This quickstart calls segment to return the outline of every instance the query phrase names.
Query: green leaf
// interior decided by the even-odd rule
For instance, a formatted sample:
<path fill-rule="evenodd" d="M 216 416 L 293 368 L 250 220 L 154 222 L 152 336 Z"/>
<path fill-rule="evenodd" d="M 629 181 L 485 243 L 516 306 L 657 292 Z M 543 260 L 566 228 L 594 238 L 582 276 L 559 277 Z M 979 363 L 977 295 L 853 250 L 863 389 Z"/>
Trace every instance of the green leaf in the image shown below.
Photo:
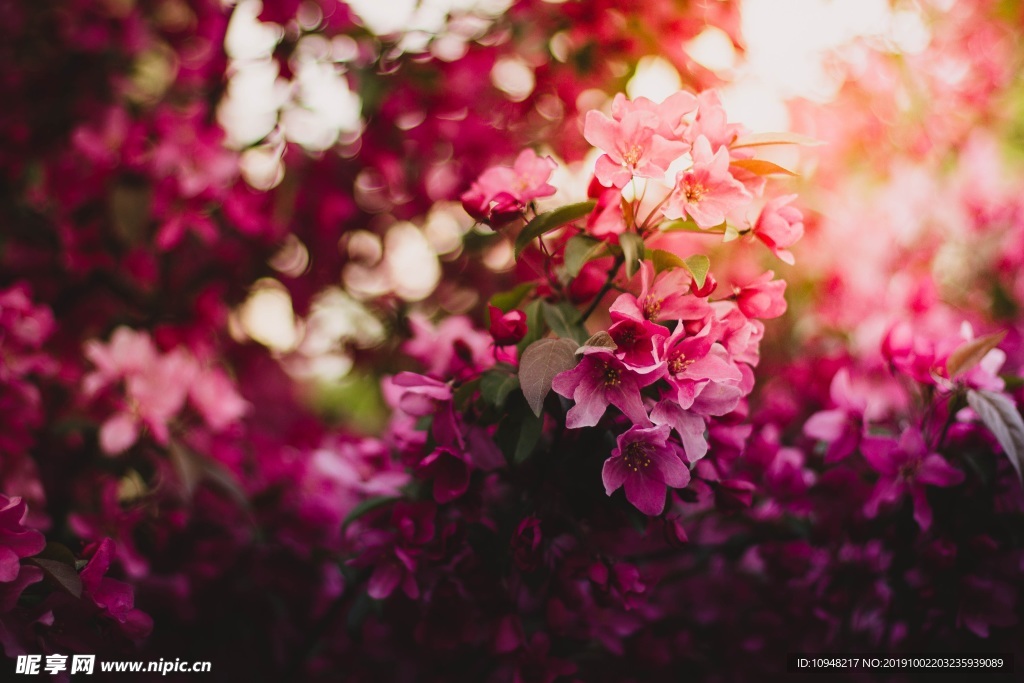
<path fill-rule="evenodd" d="M 192 497 L 199 485 L 205 481 L 215 485 L 228 494 L 244 510 L 249 510 L 249 500 L 246 493 L 233 474 L 221 463 L 199 454 L 181 444 L 172 441 L 168 450 L 171 462 L 188 497 Z"/>
<path fill-rule="evenodd" d="M 645 254 L 645 249 L 643 239 L 635 233 L 627 232 L 619 235 L 619 242 L 624 254 L 625 259 L 624 263 L 627 277 L 631 278 L 638 270 L 642 259 Z"/>
<path fill-rule="evenodd" d="M 524 417 L 519 429 L 519 435 L 513 456 L 513 464 L 521 464 L 533 453 L 542 434 L 543 420 L 541 417 L 527 413 Z"/>
<path fill-rule="evenodd" d="M 70 549 L 58 542 L 47 542 L 43 550 L 33 557 L 51 560 L 63 563 L 71 567 L 76 567 L 77 559 Z"/>
<path fill-rule="evenodd" d="M 766 132 L 752 134 L 739 138 L 730 145 L 731 149 L 756 146 L 787 144 L 792 144 L 806 146 L 817 146 L 824 145 L 824 142 L 807 136 L 789 132 Z"/>
<path fill-rule="evenodd" d="M 510 290 L 499 293 L 492 296 L 490 304 L 499 308 L 504 314 L 516 308 L 534 287 L 534 283 L 523 283 Z"/>
<path fill-rule="evenodd" d="M 605 245 L 602 241 L 583 235 L 578 235 L 569 239 L 565 247 L 564 260 L 566 272 L 572 278 L 577 277 L 585 264 L 597 256 Z"/>
<path fill-rule="evenodd" d="M 1007 335 L 1006 330 L 984 336 L 965 342 L 951 353 L 946 364 L 948 379 L 953 379 L 977 366 L 989 352 L 997 347 Z"/>
<path fill-rule="evenodd" d="M 1006 394 L 985 390 L 970 390 L 967 394 L 968 404 L 978 415 L 989 430 L 996 438 L 1016 472 L 1020 481 L 1024 484 L 1024 475 L 1022 475 L 1022 459 L 1024 459 L 1024 421 L 1014 402 Z"/>
<path fill-rule="evenodd" d="M 707 256 L 701 254 L 697 254 L 689 257 L 684 260 L 684 265 L 693 277 L 698 287 L 703 287 L 710 268 L 710 262 Z"/>
<path fill-rule="evenodd" d="M 576 366 L 577 362 L 575 352 L 578 344 L 570 339 L 559 339 L 549 338 L 536 341 L 525 350 L 520 360 L 519 379 L 523 393 L 534 414 L 539 417 L 543 407 L 544 400 L 551 389 L 552 380 L 558 374 Z"/>
<path fill-rule="evenodd" d="M 664 271 L 680 267 L 687 268 L 686 262 L 674 253 L 659 249 L 649 252 L 649 257 L 653 263 L 656 273 L 660 273 Z"/>
<path fill-rule="evenodd" d="M 491 405 L 499 409 L 504 405 L 509 393 L 520 387 L 518 376 L 506 369 L 500 368 L 494 368 L 484 373 L 480 380 L 480 391 L 483 398 Z"/>
<path fill-rule="evenodd" d="M 567 302 L 562 302 L 556 305 L 543 301 L 541 308 L 543 318 L 551 330 L 560 337 L 574 340 L 578 344 L 583 342 L 588 337 L 585 329 L 579 322 L 579 313 L 573 305 Z"/>
<path fill-rule="evenodd" d="M 362 501 L 353 507 L 347 515 L 342 523 L 343 530 L 350 524 L 368 513 L 400 499 L 394 496 L 375 496 Z"/>
<path fill-rule="evenodd" d="M 665 223 L 662 223 L 659 229 L 663 232 L 706 232 L 702 229 L 690 218 L 684 220 L 682 219 L 673 220 Z"/>
<path fill-rule="evenodd" d="M 26 562 L 36 565 L 42 570 L 49 581 L 76 598 L 81 598 L 83 586 L 81 579 L 74 565 L 70 566 L 63 561 L 36 556 L 26 560 Z"/>
<path fill-rule="evenodd" d="M 589 201 L 563 206 L 539 215 L 532 220 L 525 226 L 517 237 L 515 243 L 515 257 L 518 258 L 525 247 L 529 245 L 532 240 L 575 220 L 579 219 L 589 214 L 596 205 L 596 201 L 590 199 Z"/>
<path fill-rule="evenodd" d="M 737 167 L 748 171 L 760 176 L 779 174 L 793 176 L 799 175 L 785 168 L 767 160 L 757 159 L 738 159 L 730 162 L 730 166 Z"/>
<path fill-rule="evenodd" d="M 517 344 L 517 350 L 520 357 L 527 347 L 534 342 L 542 338 L 547 334 L 548 328 L 541 311 L 542 301 L 538 299 L 533 301 L 526 306 L 524 310 L 526 316 L 527 332 L 523 339 Z"/>

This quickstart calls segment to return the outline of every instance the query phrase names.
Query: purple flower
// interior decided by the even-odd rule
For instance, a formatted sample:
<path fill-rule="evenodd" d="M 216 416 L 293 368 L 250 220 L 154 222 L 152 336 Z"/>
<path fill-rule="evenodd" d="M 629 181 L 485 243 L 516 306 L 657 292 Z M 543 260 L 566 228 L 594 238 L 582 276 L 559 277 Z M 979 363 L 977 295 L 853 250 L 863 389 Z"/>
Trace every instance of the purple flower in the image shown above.
<path fill-rule="evenodd" d="M 563 396 L 574 400 L 576 404 L 567 414 L 566 426 L 572 429 L 597 425 L 609 404 L 616 406 L 634 423 L 646 426 L 651 424 L 641 399 L 640 389 L 656 381 L 661 374 L 657 372 L 640 374 L 628 368 L 611 353 L 604 349 L 596 349 L 592 352 L 587 353 L 576 367 L 555 376 L 552 383 L 553 390 Z"/>
<path fill-rule="evenodd" d="M 826 462 L 835 462 L 845 458 L 857 449 L 863 432 L 866 406 L 866 401 L 860 396 L 854 393 L 849 373 L 845 367 L 837 372 L 832 381 L 830 389 L 831 400 L 837 407 L 833 409 L 817 412 L 808 419 L 804 426 L 804 433 L 813 438 L 828 442 L 828 446 L 825 456 Z"/>
<path fill-rule="evenodd" d="M 609 496 L 620 487 L 624 486 L 627 500 L 646 515 L 660 515 L 664 508 L 666 486 L 678 488 L 687 486 L 690 479 L 689 471 L 678 455 L 676 447 L 668 442 L 671 429 L 667 424 L 650 427 L 634 426 L 618 437 L 617 446 L 604 464 L 602 474 L 606 492 Z"/>
<path fill-rule="evenodd" d="M 867 517 L 874 517 L 882 503 L 895 502 L 908 492 L 913 501 L 914 517 L 922 530 L 928 530 L 932 521 L 932 512 L 927 500 L 924 485 L 948 487 L 961 483 L 964 478 L 963 472 L 949 464 L 940 454 L 928 452 L 927 446 L 920 431 L 912 427 L 904 431 L 898 443 L 894 439 L 881 437 L 864 437 L 861 444 L 861 451 L 871 467 L 882 475 L 864 509 Z"/>

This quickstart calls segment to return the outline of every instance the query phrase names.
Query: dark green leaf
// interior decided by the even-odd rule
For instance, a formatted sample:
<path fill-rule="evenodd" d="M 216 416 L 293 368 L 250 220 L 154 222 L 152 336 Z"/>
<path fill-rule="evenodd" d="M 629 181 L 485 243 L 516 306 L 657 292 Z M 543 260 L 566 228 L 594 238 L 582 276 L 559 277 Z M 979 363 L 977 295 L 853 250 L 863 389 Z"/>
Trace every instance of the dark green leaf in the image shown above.
<path fill-rule="evenodd" d="M 542 301 L 538 299 L 533 301 L 526 306 L 524 310 L 526 316 L 527 332 L 523 339 L 516 345 L 520 358 L 527 347 L 534 342 L 544 337 L 548 333 L 548 328 L 541 311 Z"/>
<path fill-rule="evenodd" d="M 504 404 L 510 392 L 518 388 L 519 384 L 518 376 L 505 369 L 494 368 L 484 373 L 480 380 L 480 391 L 483 398 L 491 405 L 500 409 Z"/>
<path fill-rule="evenodd" d="M 48 580 L 76 598 L 80 598 L 82 594 L 82 581 L 73 564 L 70 566 L 61 560 L 49 559 L 37 556 L 26 561 L 41 568 Z"/>
<path fill-rule="evenodd" d="M 516 445 L 513 457 L 513 463 L 518 465 L 525 461 L 534 451 L 542 433 L 543 423 L 543 419 L 535 415 L 527 413 L 524 417 L 520 426 L 519 435 Z"/>
<path fill-rule="evenodd" d="M 627 232 L 619 235 L 619 242 L 624 254 L 625 259 L 624 263 L 627 277 L 631 277 L 636 273 L 645 254 L 645 249 L 643 239 L 635 233 Z"/>
<path fill-rule="evenodd" d="M 53 542 L 47 542 L 45 548 L 38 554 L 33 557 L 57 561 L 65 564 L 71 567 L 75 567 L 77 560 L 71 550 L 61 543 Z"/>
<path fill-rule="evenodd" d="M 523 393 L 534 414 L 540 416 L 544 400 L 551 388 L 552 380 L 557 374 L 573 368 L 578 363 L 574 353 L 578 344 L 570 339 L 556 339 L 550 338 L 536 341 L 525 350 L 520 360 L 519 379 Z"/>
<path fill-rule="evenodd" d="M 490 304 L 497 307 L 506 313 L 516 308 L 534 287 L 534 283 L 522 283 L 513 289 L 495 294 L 490 300 Z"/>
<path fill-rule="evenodd" d="M 586 329 L 579 323 L 579 313 L 573 305 L 567 302 L 556 304 L 544 302 L 541 309 L 545 321 L 551 330 L 560 337 L 574 340 L 578 344 L 583 342 L 587 337 Z"/>
<path fill-rule="evenodd" d="M 590 213 L 596 204 L 593 200 L 564 206 L 539 215 L 529 222 L 518 235 L 515 242 L 515 255 L 517 259 L 523 250 L 533 240 L 566 224 L 579 219 Z"/>
<path fill-rule="evenodd" d="M 375 496 L 362 501 L 353 507 L 343 521 L 342 526 L 343 530 L 350 524 L 358 519 L 368 513 L 398 500 L 396 496 Z"/>
<path fill-rule="evenodd" d="M 605 245 L 602 241 L 583 235 L 577 235 L 568 240 L 565 249 L 564 261 L 566 272 L 570 278 L 574 278 L 578 276 L 583 266 L 600 253 Z"/>

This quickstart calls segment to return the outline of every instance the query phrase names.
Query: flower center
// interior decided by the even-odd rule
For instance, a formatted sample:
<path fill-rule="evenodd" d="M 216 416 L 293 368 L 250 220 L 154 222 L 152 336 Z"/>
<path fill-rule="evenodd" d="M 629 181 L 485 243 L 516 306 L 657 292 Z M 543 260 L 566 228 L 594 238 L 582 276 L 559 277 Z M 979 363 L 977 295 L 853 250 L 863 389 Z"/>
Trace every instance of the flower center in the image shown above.
<path fill-rule="evenodd" d="M 685 196 L 687 203 L 695 204 L 700 202 L 707 193 L 708 191 L 706 187 L 700 183 L 689 179 L 686 181 L 685 192 Z"/>
<path fill-rule="evenodd" d="M 623 154 L 623 165 L 634 169 L 637 165 L 643 152 L 643 148 L 637 145 L 633 145 L 628 151 Z"/>
<path fill-rule="evenodd" d="M 621 382 L 619 369 L 615 368 L 607 363 L 604 368 L 604 382 L 606 387 L 613 387 L 618 386 Z"/>
<path fill-rule="evenodd" d="M 669 360 L 668 365 L 669 371 L 673 374 L 678 374 L 682 372 L 691 365 L 695 361 L 692 359 L 687 359 L 684 353 L 679 352 Z"/>
<path fill-rule="evenodd" d="M 650 466 L 651 462 L 646 444 L 639 442 L 632 442 L 625 447 L 624 460 L 627 467 L 633 472 L 637 472 Z"/>
<path fill-rule="evenodd" d="M 898 473 L 898 478 L 905 480 L 910 480 L 915 478 L 921 465 L 921 461 L 916 459 L 907 462 L 900 466 Z"/>
<path fill-rule="evenodd" d="M 662 300 L 656 298 L 652 295 L 648 295 L 644 298 L 642 311 L 645 318 L 653 321 L 661 311 L 662 304 Z"/>

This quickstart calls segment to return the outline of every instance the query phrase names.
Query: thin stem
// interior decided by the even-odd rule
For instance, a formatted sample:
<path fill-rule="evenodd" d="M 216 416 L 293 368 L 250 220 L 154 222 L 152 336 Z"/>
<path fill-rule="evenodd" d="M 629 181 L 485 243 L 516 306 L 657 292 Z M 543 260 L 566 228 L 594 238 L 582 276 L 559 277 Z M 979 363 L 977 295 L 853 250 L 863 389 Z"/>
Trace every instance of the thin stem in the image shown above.
<path fill-rule="evenodd" d="M 602 287 L 589 306 L 582 315 L 579 322 L 584 323 L 595 310 L 603 298 L 613 286 L 615 276 L 625 260 L 624 254 L 620 253 L 615 259 L 613 266 L 609 269 L 605 282 Z"/>

